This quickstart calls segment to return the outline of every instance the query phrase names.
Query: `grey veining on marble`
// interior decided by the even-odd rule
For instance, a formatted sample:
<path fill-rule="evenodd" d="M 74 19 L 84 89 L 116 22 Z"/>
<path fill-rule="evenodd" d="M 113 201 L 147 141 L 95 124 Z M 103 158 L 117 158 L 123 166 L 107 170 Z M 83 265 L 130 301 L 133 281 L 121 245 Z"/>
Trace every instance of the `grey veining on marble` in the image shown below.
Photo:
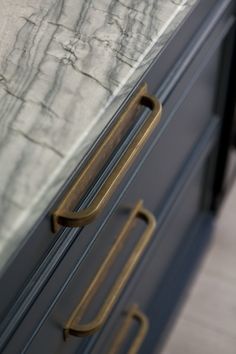
<path fill-rule="evenodd" d="M 63 184 L 104 128 L 139 78 L 198 0 L 1 0 L 0 45 L 0 168 L 0 269 L 4 265 Z"/>

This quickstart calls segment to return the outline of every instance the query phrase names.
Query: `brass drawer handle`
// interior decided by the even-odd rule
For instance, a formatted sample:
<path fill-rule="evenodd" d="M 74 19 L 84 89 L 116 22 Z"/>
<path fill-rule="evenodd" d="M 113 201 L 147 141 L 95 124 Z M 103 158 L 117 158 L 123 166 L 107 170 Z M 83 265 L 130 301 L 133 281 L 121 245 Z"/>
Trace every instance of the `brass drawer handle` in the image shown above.
<path fill-rule="evenodd" d="M 84 294 L 80 302 L 71 315 L 64 328 L 64 338 L 66 339 L 68 335 L 81 336 L 87 336 L 92 334 L 99 330 L 101 326 L 105 323 L 109 315 L 121 292 L 125 286 L 131 274 L 144 251 L 147 245 L 151 239 L 156 225 L 155 217 L 147 210 L 143 208 L 142 201 L 138 201 L 125 224 L 117 237 L 106 258 L 98 270 L 90 285 Z M 108 273 L 118 254 L 122 251 L 125 242 L 135 221 L 138 218 L 144 220 L 147 225 L 141 237 L 140 237 L 131 254 L 113 285 L 110 291 L 95 318 L 87 324 L 82 324 L 81 320 L 86 310 L 100 287 L 104 281 Z"/>
<path fill-rule="evenodd" d="M 52 226 L 53 232 L 57 232 L 61 226 L 72 227 L 81 227 L 91 222 L 102 209 L 115 189 L 142 148 L 144 144 L 149 137 L 159 121 L 161 116 L 162 107 L 159 101 L 153 96 L 148 95 L 146 84 L 139 89 L 137 93 L 129 103 L 111 130 L 104 139 L 99 146 L 66 196 L 52 216 Z M 112 152 L 121 140 L 127 130 L 134 121 L 137 109 L 143 106 L 149 108 L 151 112 L 139 131 L 133 139 L 121 158 L 98 192 L 95 198 L 86 209 L 76 212 L 72 211 L 78 203 L 80 199 L 94 180 L 97 174 L 108 160 Z"/>
<path fill-rule="evenodd" d="M 113 343 L 111 348 L 108 352 L 108 354 L 115 354 L 119 353 L 121 347 L 128 333 L 133 321 L 135 320 L 139 323 L 140 327 L 136 337 L 127 353 L 128 354 L 137 354 L 143 342 L 148 331 L 149 326 L 149 322 L 148 319 L 144 313 L 139 309 L 137 305 L 133 305 L 129 310 L 126 315 L 126 317 L 124 322 Z"/>

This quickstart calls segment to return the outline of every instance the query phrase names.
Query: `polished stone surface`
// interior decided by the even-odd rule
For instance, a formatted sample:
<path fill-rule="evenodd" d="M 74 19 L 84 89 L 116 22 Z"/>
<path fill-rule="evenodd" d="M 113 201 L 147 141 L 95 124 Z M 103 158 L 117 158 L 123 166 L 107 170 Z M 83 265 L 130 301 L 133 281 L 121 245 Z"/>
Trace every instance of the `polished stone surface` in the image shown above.
<path fill-rule="evenodd" d="M 139 78 L 198 0 L 16 0 L 1 0 L 0 45 L 0 198 L 0 269 L 4 265 L 45 209 L 104 128 Z"/>

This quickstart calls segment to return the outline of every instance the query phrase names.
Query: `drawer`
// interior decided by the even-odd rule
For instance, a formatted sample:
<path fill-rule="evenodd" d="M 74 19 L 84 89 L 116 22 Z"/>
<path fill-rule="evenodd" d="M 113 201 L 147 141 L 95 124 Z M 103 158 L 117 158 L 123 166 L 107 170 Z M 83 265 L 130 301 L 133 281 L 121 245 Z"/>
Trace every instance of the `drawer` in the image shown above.
<path fill-rule="evenodd" d="M 219 67 L 222 51 L 220 46 L 208 60 L 203 63 L 206 65 L 200 68 L 192 65 L 177 85 L 173 93 L 163 107 L 162 122 L 156 137 L 153 141 L 153 147 L 148 156 L 144 161 L 141 168 L 137 172 L 135 179 L 129 185 L 129 181 L 126 182 L 129 186 L 122 201 L 124 203 L 132 203 L 139 194 L 144 198 L 146 207 L 153 212 L 161 209 L 165 200 L 172 190 L 176 180 L 183 170 L 193 150 L 204 133 L 214 120 L 217 119 L 215 115 L 215 102 L 217 95 L 217 88 Z M 176 96 L 179 97 L 179 101 L 175 102 Z"/>
<path fill-rule="evenodd" d="M 33 334 L 32 343 L 31 339 L 21 353 L 38 353 L 43 351 L 46 353 L 76 353 L 79 346 L 79 352 L 83 353 L 84 349 L 93 337 L 93 333 L 98 331 L 108 319 L 111 313 L 115 307 L 120 295 L 125 291 L 126 286 L 134 273 L 136 268 L 141 261 L 146 249 L 154 234 L 155 218 L 137 204 L 131 208 L 120 208 L 119 223 L 107 226 L 105 231 L 109 232 L 109 241 L 107 238 L 107 233 L 101 233 L 99 240 L 88 253 L 86 259 L 77 270 L 75 275 L 64 291 L 62 295 L 50 310 L 47 320 L 43 323 L 41 328 Z M 34 306 L 32 314 L 37 311 L 37 306 Z M 135 215 L 137 219 L 135 225 L 133 225 Z M 71 335 L 72 331 L 76 336 Z"/>
<path fill-rule="evenodd" d="M 170 213 L 158 231 L 152 242 L 152 246 L 146 254 L 140 267 L 125 294 L 120 301 L 109 321 L 98 336 L 95 338 L 85 350 L 81 349 L 81 352 L 95 354 L 103 353 L 116 354 L 128 353 L 130 349 L 135 348 L 140 345 L 139 353 L 150 353 L 151 341 L 157 342 L 163 329 L 163 324 L 166 315 L 169 309 L 169 298 L 177 296 L 177 292 L 175 289 L 182 280 L 187 269 L 179 269 L 178 273 L 178 264 L 175 258 L 183 256 L 187 247 L 189 252 L 194 258 L 195 248 L 194 244 L 198 238 L 203 237 L 198 233 L 200 221 L 207 212 L 204 207 L 203 198 L 203 194 L 204 186 L 206 182 L 209 163 L 209 152 L 206 157 L 199 163 L 195 164 L 196 160 L 191 161 L 192 170 L 187 181 L 184 177 L 181 183 L 185 186 L 183 190 L 172 205 Z M 170 293 L 166 292 L 162 297 L 162 302 L 158 293 L 163 292 L 165 282 L 170 269 L 174 274 L 173 285 Z"/>

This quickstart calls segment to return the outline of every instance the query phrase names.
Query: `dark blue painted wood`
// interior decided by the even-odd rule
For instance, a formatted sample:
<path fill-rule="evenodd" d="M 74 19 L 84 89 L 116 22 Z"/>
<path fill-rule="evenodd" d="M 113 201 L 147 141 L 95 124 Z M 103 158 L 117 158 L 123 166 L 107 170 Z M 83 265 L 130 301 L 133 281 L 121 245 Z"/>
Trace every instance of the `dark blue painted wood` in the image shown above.
<path fill-rule="evenodd" d="M 121 202 L 117 212 L 115 214 L 115 219 L 111 218 L 100 234 L 92 250 L 83 264 L 77 265 L 74 271 L 74 277 L 68 285 L 61 298 L 48 313 L 49 318 L 45 318 L 45 324 L 35 333 L 36 337 L 31 339 L 27 346 L 27 353 L 33 352 L 37 353 L 37 348 L 42 341 L 42 338 L 50 338 L 50 341 L 45 342 L 46 346 L 50 342 L 50 351 L 53 352 L 59 347 L 72 352 L 79 346 L 82 353 L 91 339 L 71 338 L 70 343 L 64 343 L 61 336 L 61 328 L 60 324 L 64 323 L 73 309 L 79 301 L 93 274 L 92 269 L 97 269 L 97 264 L 101 259 L 113 241 L 117 231 L 120 229 L 120 224 L 123 224 L 127 217 L 127 213 L 122 213 L 122 205 L 128 205 Z M 213 121 L 211 125 L 207 130 L 198 145 L 194 150 L 188 163 L 184 170 L 182 170 L 173 190 L 166 202 L 162 207 L 162 213 L 158 210 L 153 211 L 158 220 L 159 229 L 163 223 L 172 225 L 165 221 L 169 217 L 170 212 L 176 205 L 176 200 L 182 192 L 191 182 L 194 170 L 199 169 L 208 156 L 209 152 L 216 140 L 216 133 L 218 129 L 217 121 Z M 175 242 L 170 243 L 168 240 L 158 253 L 158 267 L 154 267 L 156 281 L 163 273 L 163 269 L 167 266 L 172 254 L 176 247 Z M 190 213 L 198 214 L 201 207 L 202 188 L 205 183 L 205 178 L 204 182 L 199 180 L 199 189 L 195 190 L 195 196 L 197 205 L 196 209 L 188 207 Z M 155 250 L 159 245 L 161 235 L 155 236 L 149 248 L 151 254 L 145 256 L 146 262 L 151 259 L 155 259 L 153 251 L 155 245 Z M 111 271 L 108 282 L 104 283 L 107 288 L 116 276 L 120 268 L 116 265 Z M 123 264 L 128 256 L 125 252 L 121 260 L 119 258 L 119 264 Z M 39 311 L 41 304 L 39 303 L 32 309 L 35 314 Z M 49 296 L 47 291 L 41 298 L 41 302 L 45 302 Z M 73 260 L 73 256 L 70 252 L 67 256 L 69 261 Z M 106 291 L 102 291 L 100 300 L 104 299 Z M 132 278 L 142 279 L 142 275 L 139 274 Z M 191 222 L 189 218 L 185 215 L 185 223 Z M 96 314 L 96 309 L 91 306 L 91 312 Z M 133 244 L 133 243 L 126 247 L 126 253 Z M 61 273 L 60 267 L 57 272 L 59 278 Z M 183 233 L 179 232 L 179 238 L 183 237 Z M 54 289 L 54 285 L 51 279 L 50 285 Z M 136 232 L 132 236 L 135 242 Z M 99 300 L 94 304 L 99 307 Z M 145 296 L 147 296 L 147 289 L 145 286 Z M 22 333 L 19 331 L 19 337 L 22 338 Z M 57 326 L 54 320 L 56 316 L 57 320 Z M 203 174 L 202 167 L 199 173 Z M 138 302 L 141 300 L 139 295 Z M 42 344 L 39 349 L 42 350 Z M 146 279 L 150 280 L 150 276 Z M 132 279 L 131 283 L 135 282 Z M 138 293 L 138 290 L 133 293 Z M 90 342 L 93 342 L 93 337 Z M 168 258 L 168 251 L 170 254 Z"/>
<path fill-rule="evenodd" d="M 144 354 L 150 352 L 161 353 L 164 344 L 167 339 L 176 318 L 185 299 L 185 295 L 206 248 L 210 241 L 213 228 L 213 221 L 214 219 L 212 214 L 204 214 L 192 228 L 192 233 L 187 234 L 186 238 L 173 259 L 162 283 L 154 294 L 147 311 L 153 331 L 150 331 L 148 336 L 140 352 Z"/>
<path fill-rule="evenodd" d="M 227 62 L 231 69 L 228 75 L 222 69 L 222 84 L 225 88 L 223 92 L 225 96 L 225 103 L 221 107 L 223 120 L 218 151 L 218 156 L 215 180 L 214 181 L 214 196 L 212 204 L 212 208 L 214 211 L 218 210 L 222 202 L 222 200 L 230 185 L 228 187 L 228 182 L 227 173 L 228 166 L 232 169 L 230 165 L 230 151 L 234 144 L 236 145 L 236 113 L 235 115 L 236 107 L 236 51 L 236 26 L 234 26 L 234 30 L 229 33 L 227 42 L 224 51 L 224 57 L 222 61 L 222 68 L 224 68 Z M 235 142 L 232 140 L 235 139 Z"/>
<path fill-rule="evenodd" d="M 97 354 L 101 352 L 101 349 L 110 346 L 116 332 L 122 324 L 122 314 L 134 303 L 138 304 L 141 309 L 148 315 L 151 324 L 150 331 L 144 344 L 142 352 L 147 353 L 152 352 L 148 349 L 153 336 L 155 345 L 160 336 L 158 331 L 160 327 L 164 331 L 163 317 L 166 322 L 168 318 L 163 315 L 169 310 L 168 302 L 165 302 L 165 298 L 171 298 L 174 304 L 176 291 L 166 292 L 157 306 L 154 301 L 158 299 L 158 295 L 165 286 L 165 283 L 168 279 L 170 270 L 175 273 L 175 278 L 172 277 L 172 284 L 178 284 L 182 282 L 183 276 L 183 268 L 177 272 L 176 258 L 185 253 L 185 249 L 191 240 L 195 242 L 199 235 L 196 231 L 196 226 L 204 216 L 206 212 L 202 204 L 202 187 L 206 180 L 205 168 L 208 162 L 208 156 L 201 160 L 197 152 L 189 164 L 187 177 L 183 174 L 179 182 L 183 186 L 177 190 L 180 192 L 175 200 L 170 203 L 171 206 L 166 218 L 158 230 L 154 241 L 149 251 L 146 255 L 143 263 L 140 267 L 139 272 L 135 277 L 125 295 L 118 305 L 116 312 L 105 328 L 94 348 L 89 347 L 85 353 L 93 352 Z M 126 353 L 128 348 L 123 348 L 122 353 Z M 127 340 L 128 344 L 132 341 Z M 206 147 L 206 140 L 204 146 Z"/>

